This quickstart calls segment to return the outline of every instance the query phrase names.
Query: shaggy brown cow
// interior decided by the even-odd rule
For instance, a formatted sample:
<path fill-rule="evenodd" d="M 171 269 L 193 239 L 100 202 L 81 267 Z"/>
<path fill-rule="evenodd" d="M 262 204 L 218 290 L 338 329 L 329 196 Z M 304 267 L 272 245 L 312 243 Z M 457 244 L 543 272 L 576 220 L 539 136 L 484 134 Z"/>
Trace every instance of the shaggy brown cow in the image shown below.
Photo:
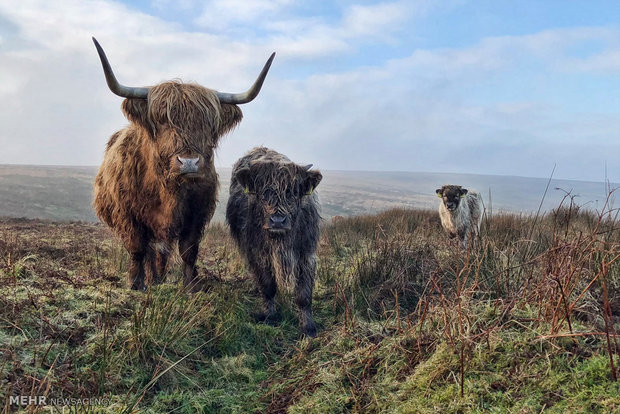
<path fill-rule="evenodd" d="M 237 105 L 249 102 L 258 95 L 275 53 L 270 57 L 255 83 L 247 92 L 239 94 L 220 93 L 195 84 L 187 84 L 177 81 L 164 82 L 156 86 L 143 88 L 127 87 L 118 83 L 103 51 L 97 41 L 93 38 L 103 66 L 108 86 L 113 93 L 125 98 L 121 108 L 131 124 L 112 135 L 107 145 L 104 160 L 97 175 L 94 187 L 94 205 L 98 216 L 120 236 L 131 257 L 128 282 L 132 289 L 143 290 L 145 286 L 145 271 L 150 273 L 152 283 L 162 282 L 173 241 L 178 241 L 178 248 L 184 264 L 184 283 L 194 284 L 197 273 L 195 267 L 199 244 L 204 227 L 213 215 L 217 198 L 218 180 L 213 161 L 213 153 L 220 137 L 232 129 L 242 118 L 242 112 Z"/>

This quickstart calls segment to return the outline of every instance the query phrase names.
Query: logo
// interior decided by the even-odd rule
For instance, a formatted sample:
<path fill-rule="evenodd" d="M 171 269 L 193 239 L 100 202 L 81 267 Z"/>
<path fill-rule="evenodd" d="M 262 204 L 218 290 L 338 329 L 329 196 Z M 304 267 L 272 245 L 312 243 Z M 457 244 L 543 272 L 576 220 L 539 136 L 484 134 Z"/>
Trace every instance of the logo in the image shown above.
<path fill-rule="evenodd" d="M 9 405 L 24 406 L 53 406 L 57 407 L 78 406 L 108 406 L 110 402 L 105 398 L 83 398 L 61 397 L 55 398 L 43 396 L 33 396 L 21 395 L 19 396 L 9 396 Z"/>

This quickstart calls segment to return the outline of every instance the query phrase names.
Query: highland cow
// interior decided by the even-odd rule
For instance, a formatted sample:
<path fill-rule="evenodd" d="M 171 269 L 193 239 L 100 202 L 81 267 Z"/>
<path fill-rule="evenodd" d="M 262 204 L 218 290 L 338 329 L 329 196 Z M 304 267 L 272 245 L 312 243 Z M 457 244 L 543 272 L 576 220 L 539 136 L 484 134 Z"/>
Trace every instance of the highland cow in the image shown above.
<path fill-rule="evenodd" d="M 442 199 L 439 209 L 440 218 L 443 228 L 448 234 L 450 238 L 459 237 L 463 248 L 467 247 L 468 234 L 475 236 L 479 235 L 483 209 L 481 196 L 475 191 L 466 189 L 456 185 L 445 185 L 436 191 L 437 196 Z"/>
<path fill-rule="evenodd" d="M 300 311 L 300 323 L 303 333 L 311 337 L 316 336 L 316 326 L 312 316 L 312 296 L 316 266 L 316 250 L 319 237 L 320 207 L 315 189 L 322 178 L 321 172 L 310 169 L 312 165 L 301 166 L 292 162 L 285 156 L 267 148 L 261 147 L 254 149 L 236 162 L 233 169 L 226 215 L 232 235 L 251 270 L 264 299 L 264 312 L 257 315 L 259 319 L 273 322 L 276 317 L 274 298 L 278 289 L 289 291 L 294 290 L 295 301 Z"/>
<path fill-rule="evenodd" d="M 103 162 L 97 174 L 94 186 L 94 205 L 97 214 L 122 240 L 130 255 L 129 276 L 128 281 L 131 289 L 144 290 L 146 271 L 150 274 L 153 284 L 163 281 L 170 251 L 176 241 L 184 266 L 184 283 L 194 285 L 197 281 L 196 261 L 203 230 L 213 215 L 217 198 L 218 180 L 214 165 L 213 154 L 220 138 L 242 120 L 242 112 L 237 105 L 249 102 L 255 98 L 260 90 L 275 54 L 270 57 L 255 83 L 247 92 L 238 94 L 219 93 L 196 84 L 188 84 L 177 81 L 164 82 L 153 87 L 127 87 L 118 83 L 102 48 L 93 37 L 103 67 L 107 83 L 112 92 L 124 98 L 122 110 L 130 122 L 129 126 L 113 134 L 107 145 Z"/>

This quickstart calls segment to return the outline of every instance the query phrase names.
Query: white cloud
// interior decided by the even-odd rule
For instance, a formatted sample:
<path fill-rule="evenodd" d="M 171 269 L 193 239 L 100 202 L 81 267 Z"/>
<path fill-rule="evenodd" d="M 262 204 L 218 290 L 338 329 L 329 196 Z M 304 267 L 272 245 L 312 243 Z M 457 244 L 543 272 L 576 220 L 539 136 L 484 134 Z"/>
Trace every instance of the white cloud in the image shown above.
<path fill-rule="evenodd" d="M 580 59 L 574 58 L 568 58 L 563 61 L 564 67 L 574 71 L 580 72 L 593 73 L 616 75 L 620 73 L 620 47 L 618 47 L 614 50 L 610 50 Z"/>
<path fill-rule="evenodd" d="M 241 1 L 219 0 L 213 0 L 206 2 L 202 2 L 202 10 L 200 14 L 193 22 L 208 30 L 219 30 L 226 29 L 241 22 L 262 25 L 262 20 L 281 11 L 291 4 L 292 0 L 247 0 Z"/>
<path fill-rule="evenodd" d="M 293 12 L 300 6 L 289 0 L 253 0 L 241 2 L 233 2 L 226 0 L 214 0 L 204 4 L 202 12 L 193 22 L 204 30 L 221 32 L 230 36 L 241 36 L 251 43 L 260 42 L 278 50 L 285 57 L 307 59 L 328 56 L 337 53 L 350 53 L 356 50 L 356 42 L 365 41 L 392 42 L 395 34 L 404 28 L 407 21 L 417 11 L 410 3 L 405 1 L 364 5 L 352 5 L 344 7 L 341 14 L 336 22 L 329 21 L 325 16 L 308 14 L 301 17 Z M 422 10 L 424 2 L 417 8 Z M 240 30 L 240 23 L 244 24 Z"/>
<path fill-rule="evenodd" d="M 616 144 L 620 123 L 620 114 L 596 114 L 603 108 L 598 106 L 570 114 L 553 102 L 559 99 L 549 95 L 542 101 L 535 91 L 537 84 L 531 83 L 530 100 L 504 100 L 490 90 L 491 102 L 475 102 L 463 90 L 474 88 L 489 89 L 488 78 L 506 77 L 505 89 L 511 91 L 515 65 L 533 65 L 549 72 L 545 77 L 562 76 L 555 70 L 568 59 L 566 51 L 574 44 L 586 40 L 605 41 L 614 30 L 562 30 L 526 36 L 489 38 L 467 48 L 414 51 L 410 57 L 388 61 L 382 66 L 335 74 L 318 74 L 299 81 L 281 83 L 273 87 L 281 92 L 269 94 L 269 110 L 285 114 L 277 122 L 278 128 L 269 128 L 274 119 L 265 114 L 245 123 L 240 129 L 271 131 L 261 143 L 280 148 L 294 159 L 306 161 L 321 160 L 325 169 L 382 169 L 465 172 L 525 175 L 545 175 L 557 162 L 559 175 L 574 178 L 585 177 L 591 170 L 598 174 L 606 160 L 617 181 L 620 174 L 620 165 L 608 154 L 615 154 L 620 146 Z M 221 149 L 239 156 L 245 151 L 233 149 L 239 142 L 230 140 Z M 573 84 L 565 87 L 587 90 L 587 85 Z M 245 148 L 252 145 L 252 138 L 244 139 L 241 133 Z M 601 179 L 596 174 L 590 179 Z M 301 118 L 289 114 L 301 114 Z"/>
<path fill-rule="evenodd" d="M 531 175 L 544 175 L 558 162 L 557 176 L 591 178 L 607 158 L 611 179 L 620 180 L 620 164 L 608 154 L 617 154 L 620 117 L 601 106 L 567 112 L 557 97 L 535 93 L 549 81 L 575 72 L 585 77 L 578 81 L 589 82 L 589 75 L 617 77 L 620 52 L 617 28 L 581 28 L 549 30 L 529 35 L 489 37 L 467 47 L 417 49 L 412 47 L 407 57 L 377 61 L 369 66 L 329 71 L 316 63 L 364 52 L 364 46 L 391 42 L 417 18 L 425 18 L 433 6 L 427 3 L 395 2 L 344 6 L 335 20 L 297 12 L 291 0 L 242 2 L 234 18 L 229 11 L 238 2 L 211 1 L 204 7 L 224 28 L 206 27 L 201 32 L 136 10 L 122 4 L 103 0 L 55 2 L 22 0 L 19 7 L 0 0 L 0 20 L 7 23 L 0 31 L 0 100 L 12 103 L 0 112 L 0 163 L 100 164 L 107 138 L 126 123 L 119 109 L 121 100 L 107 91 L 99 61 L 89 36 L 95 35 L 103 46 L 121 83 L 140 86 L 176 77 L 232 93 L 248 88 L 272 50 L 278 54 L 259 98 L 244 107 L 244 121 L 221 145 L 217 155 L 220 166 L 229 166 L 252 146 L 264 144 L 286 153 L 292 159 L 326 169 L 395 169 Z M 252 28 L 252 38 L 232 36 L 226 25 Z M 578 54 L 574 49 L 587 42 L 597 44 L 596 53 Z M 204 10 L 202 2 L 185 1 L 181 6 L 191 11 Z M 587 90 L 587 85 L 567 84 L 566 88 Z M 165 8 L 168 0 L 157 0 L 155 6 Z"/>
<path fill-rule="evenodd" d="M 377 36 L 383 36 L 386 32 L 390 32 L 389 28 L 396 25 L 400 26 L 406 22 L 410 16 L 411 12 L 410 8 L 406 3 L 401 2 L 397 3 L 382 3 L 369 6 L 353 5 L 345 11 L 342 27 L 342 35 L 349 37 L 366 36 L 370 35 Z"/>
<path fill-rule="evenodd" d="M 107 138 L 115 131 L 127 123 L 120 111 L 120 99 L 107 90 L 97 54 L 90 38 L 95 34 L 106 51 L 118 78 L 123 83 L 137 86 L 154 84 L 163 80 L 178 77 L 188 81 L 193 80 L 226 92 L 241 92 L 250 86 L 270 53 L 246 45 L 225 41 L 214 35 L 182 32 L 177 26 L 113 2 L 93 1 L 41 2 L 25 0 L 17 7 L 0 1 L 0 16 L 13 24 L 13 31 L 0 51 L 1 84 L 0 99 L 11 104 L 0 112 L 0 144 L 4 149 L 0 155 L 0 163 L 61 164 L 91 165 L 100 163 Z"/>

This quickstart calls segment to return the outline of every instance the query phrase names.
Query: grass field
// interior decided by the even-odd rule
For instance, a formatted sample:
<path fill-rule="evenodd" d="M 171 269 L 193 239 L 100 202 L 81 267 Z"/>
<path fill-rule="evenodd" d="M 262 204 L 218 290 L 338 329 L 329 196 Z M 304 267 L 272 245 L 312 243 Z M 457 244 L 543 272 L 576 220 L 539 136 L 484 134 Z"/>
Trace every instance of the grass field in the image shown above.
<path fill-rule="evenodd" d="M 171 265 L 167 282 L 142 294 L 125 289 L 127 254 L 105 226 L 7 218 L 0 223 L 0 401 L 6 412 L 25 410 L 48 412 L 49 406 L 18 406 L 12 396 L 44 396 L 48 402 L 60 398 L 96 398 L 89 407 L 73 407 L 71 412 L 287 413 L 530 413 L 551 412 L 601 413 L 620 412 L 620 398 L 618 333 L 620 326 L 620 235 L 615 210 L 605 209 L 599 214 L 579 210 L 566 199 L 562 207 L 543 216 L 498 214 L 484 220 L 481 240 L 467 251 L 458 250 L 442 233 L 436 211 L 393 209 L 380 214 L 347 218 L 323 227 L 313 308 L 320 333 L 314 340 L 299 337 L 295 308 L 290 297 L 277 298 L 284 317 L 278 326 L 256 323 L 250 315 L 259 307 L 259 295 L 223 224 L 210 226 L 199 251 L 199 274 L 207 280 L 205 291 L 191 295 L 179 285 L 180 263 Z"/>

